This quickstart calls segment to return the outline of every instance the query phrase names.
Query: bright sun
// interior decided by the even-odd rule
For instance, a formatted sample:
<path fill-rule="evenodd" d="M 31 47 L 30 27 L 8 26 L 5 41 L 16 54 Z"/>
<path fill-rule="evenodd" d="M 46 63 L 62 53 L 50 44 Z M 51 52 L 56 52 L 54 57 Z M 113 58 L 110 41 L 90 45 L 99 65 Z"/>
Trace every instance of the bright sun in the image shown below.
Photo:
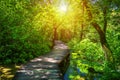
<path fill-rule="evenodd" d="M 64 4 L 63 3 L 60 7 L 60 11 L 65 12 L 67 11 L 67 6 Z"/>

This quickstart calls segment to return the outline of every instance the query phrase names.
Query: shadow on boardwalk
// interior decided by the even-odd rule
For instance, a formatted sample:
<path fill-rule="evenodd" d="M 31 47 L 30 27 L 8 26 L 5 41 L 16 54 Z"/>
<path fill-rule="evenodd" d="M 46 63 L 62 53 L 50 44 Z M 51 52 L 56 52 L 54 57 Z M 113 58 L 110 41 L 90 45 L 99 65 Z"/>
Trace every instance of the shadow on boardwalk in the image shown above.
<path fill-rule="evenodd" d="M 65 45 L 66 44 L 60 41 L 55 41 L 55 45 L 53 49 L 49 54 L 41 56 L 32 60 L 26 64 L 21 66 L 21 69 L 18 70 L 13 80 L 63 80 L 63 76 L 59 68 L 58 64 L 63 60 L 65 56 L 69 54 L 68 47 Z"/>

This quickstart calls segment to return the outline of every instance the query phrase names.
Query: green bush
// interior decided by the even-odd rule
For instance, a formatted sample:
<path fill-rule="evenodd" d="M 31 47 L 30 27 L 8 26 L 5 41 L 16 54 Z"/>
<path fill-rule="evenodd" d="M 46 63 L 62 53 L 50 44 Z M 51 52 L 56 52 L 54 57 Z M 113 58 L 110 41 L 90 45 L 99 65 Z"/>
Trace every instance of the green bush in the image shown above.
<path fill-rule="evenodd" d="M 89 73 L 88 69 L 91 68 L 93 68 L 95 71 L 96 72 L 98 71 L 99 72 L 103 71 L 104 67 L 103 63 L 104 61 L 104 56 L 102 50 L 100 46 L 100 43 L 95 43 L 93 42 L 89 39 L 84 39 L 81 41 L 74 39 L 72 41 L 68 43 L 71 49 L 73 50 L 71 55 L 71 59 L 70 64 L 71 62 L 70 66 L 72 66 L 76 68 L 75 70 L 78 69 L 80 69 L 81 72 L 87 75 L 86 77 L 85 75 L 85 78 L 89 78 Z M 77 77 L 77 75 L 81 74 L 77 72 L 79 71 L 77 71 L 73 73 L 70 75 L 75 77 L 73 78 Z M 82 79 L 82 76 L 81 77 Z"/>
<path fill-rule="evenodd" d="M 35 15 L 36 14 L 37 14 L 40 8 L 36 8 L 37 4 L 33 4 L 32 2 L 27 0 L 28 1 L 20 0 L 1 0 L 0 3 L 0 64 L 20 63 L 23 63 L 33 58 L 41 55 L 46 53 L 50 50 L 51 42 L 46 38 L 49 36 L 42 34 L 44 33 L 40 33 L 40 29 L 39 32 L 35 27 L 34 25 L 37 24 L 33 22 Z M 43 24 L 39 24 L 40 26 Z"/>

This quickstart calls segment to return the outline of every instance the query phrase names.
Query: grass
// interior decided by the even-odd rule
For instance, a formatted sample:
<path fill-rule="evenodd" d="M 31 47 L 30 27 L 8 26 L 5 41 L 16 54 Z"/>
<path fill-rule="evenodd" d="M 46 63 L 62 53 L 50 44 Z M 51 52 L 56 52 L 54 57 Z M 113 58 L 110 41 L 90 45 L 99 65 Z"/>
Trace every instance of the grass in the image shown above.
<path fill-rule="evenodd" d="M 7 65 L 0 65 L 0 80 L 12 80 L 15 75 L 16 71 L 17 70 L 21 67 L 20 66 L 15 64 L 11 64 Z"/>

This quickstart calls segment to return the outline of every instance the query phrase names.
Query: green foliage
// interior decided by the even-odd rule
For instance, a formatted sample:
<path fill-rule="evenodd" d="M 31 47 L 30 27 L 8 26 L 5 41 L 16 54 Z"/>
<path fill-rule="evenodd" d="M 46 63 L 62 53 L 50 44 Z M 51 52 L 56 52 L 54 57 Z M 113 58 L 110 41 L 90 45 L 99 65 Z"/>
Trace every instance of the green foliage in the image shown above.
<path fill-rule="evenodd" d="M 87 11 L 90 11 L 89 10 L 83 9 L 82 0 L 76 0 L 76 3 L 74 0 L 66 0 L 66 4 L 68 2 L 69 7 L 67 12 L 63 14 L 58 9 L 59 1 L 56 0 L 50 3 L 49 4 L 47 0 L 40 1 L 42 0 L 0 0 L 0 60 L 0 64 L 21 63 L 23 63 L 33 58 L 41 55 L 48 52 L 50 49 L 54 36 L 54 31 L 55 27 L 57 29 L 56 31 L 58 39 L 65 41 L 69 41 L 69 45 L 71 50 L 72 50 L 71 56 L 71 60 L 70 62 L 72 67 L 76 69 L 76 67 L 86 74 L 88 74 L 88 68 L 92 67 L 96 70 L 94 71 L 99 71 L 103 70 L 104 74 L 103 75 L 103 79 L 106 80 L 118 79 L 119 76 L 117 72 L 113 71 L 108 67 L 110 66 L 105 66 L 106 64 L 110 64 L 104 61 L 104 55 L 102 51 L 101 46 L 99 42 L 99 36 L 95 30 L 90 24 L 89 17 Z M 119 21 L 120 16 L 119 1 L 117 0 L 112 1 L 104 0 L 93 0 L 95 1 L 88 0 L 90 5 L 88 6 L 91 11 L 91 12 L 93 16 L 93 20 L 92 21 L 96 21 L 100 26 L 101 30 L 104 29 L 105 20 L 104 20 L 106 16 L 107 24 L 107 29 L 106 34 L 107 40 L 113 53 L 113 56 L 115 60 L 115 64 L 117 68 L 118 71 L 119 69 L 120 63 L 119 59 L 120 55 L 119 56 L 120 50 L 120 19 Z M 73 71 L 73 74 L 70 75 L 71 79 L 82 79 L 82 78 L 78 73 L 77 71 Z M 106 14 L 104 14 L 105 12 L 104 12 L 106 8 Z"/>
<path fill-rule="evenodd" d="M 26 62 L 27 61 L 42 54 L 46 53 L 50 50 L 51 42 L 46 38 L 49 37 L 45 35 L 36 29 L 34 25 L 35 25 L 34 20 L 35 15 L 39 13 L 39 6 L 36 5 L 38 4 L 34 4 L 27 0 L 26 1 L 22 0 L 1 0 L 0 3 L 0 37 L 0 56 L 1 62 L 0 64 L 20 63 Z M 40 25 L 42 25 L 41 23 Z"/>
<path fill-rule="evenodd" d="M 98 31 L 104 31 L 106 25 L 106 31 L 105 35 L 107 39 L 111 51 L 112 51 L 115 62 L 112 64 L 108 62 L 105 61 L 105 56 L 103 52 L 102 51 L 101 46 L 99 42 L 99 37 L 94 30 L 95 29 L 92 29 L 88 21 L 83 22 L 84 26 L 83 32 L 84 36 L 82 40 L 81 41 L 76 37 L 78 39 L 72 39 L 69 43 L 69 45 L 73 52 L 71 55 L 71 66 L 74 66 L 78 68 L 83 72 L 87 73 L 87 68 L 91 67 L 97 71 L 101 71 L 101 69 L 103 73 L 102 76 L 102 80 L 119 80 L 119 73 L 120 67 L 119 69 L 120 63 L 120 59 L 119 61 L 120 54 L 119 56 L 120 50 L 120 26 L 119 22 L 120 14 L 119 15 L 120 10 L 118 0 L 112 1 L 104 0 L 87 0 L 89 4 L 91 4 L 86 7 L 89 7 L 87 12 L 88 15 L 90 15 L 87 17 L 91 17 L 92 14 L 92 17 L 93 22 L 96 22 L 100 27 Z M 111 70 L 110 66 L 105 66 L 110 64 L 111 65 L 116 65 L 116 70 Z M 72 74 L 72 75 L 72 79 L 73 78 L 77 76 L 79 75 L 75 73 Z M 84 12 L 84 16 L 82 17 L 86 16 L 86 13 L 86 12 Z M 88 14 L 89 13 L 90 10 L 91 12 L 92 13 L 90 14 Z M 78 34 L 74 35 L 77 36 L 78 36 Z M 86 0 L 82 0 L 85 1 L 87 1 Z M 85 29 L 86 31 L 86 32 L 84 31 Z M 79 36 L 81 34 L 80 32 Z M 83 15 L 82 13 L 81 15 Z M 95 27 L 97 27 L 96 25 Z M 81 28 L 80 26 L 79 28 Z M 86 19 L 87 21 L 87 18 Z M 77 33 L 77 30 L 76 31 Z M 90 39 L 87 39 L 88 38 Z"/>
<path fill-rule="evenodd" d="M 75 39 L 73 39 L 69 44 L 69 46 L 71 46 L 72 51 L 73 49 L 73 53 L 71 55 L 71 59 L 70 64 L 71 62 L 70 66 L 72 66 L 76 68 L 80 69 L 81 72 L 88 75 L 89 73 L 88 69 L 91 67 L 95 69 L 95 71 L 103 71 L 104 67 L 103 63 L 104 59 L 104 56 L 101 48 L 99 43 L 95 43 L 93 42 L 89 39 L 84 39 L 81 41 L 79 41 Z M 70 75 L 78 76 L 77 75 L 79 74 L 80 77 L 80 73 L 76 72 Z M 81 77 L 82 79 L 82 76 Z"/>
<path fill-rule="evenodd" d="M 120 72 L 118 71 L 112 70 L 108 67 L 106 66 L 104 69 L 104 73 L 101 79 L 102 80 L 119 80 L 120 76 Z"/>
<path fill-rule="evenodd" d="M 119 53 L 120 51 L 120 40 L 119 42 L 120 38 L 120 24 L 116 25 L 116 23 L 112 24 L 110 24 L 109 29 L 107 31 L 107 37 L 108 41 L 110 44 L 111 50 L 112 48 L 113 55 L 115 59 L 116 64 L 117 66 L 120 65 L 119 57 L 120 57 Z"/>
<path fill-rule="evenodd" d="M 71 42 L 70 41 L 70 45 L 72 45 L 72 47 L 73 51 L 76 53 L 78 53 L 76 54 L 80 57 L 77 59 L 82 58 L 83 62 L 84 60 L 89 62 L 87 63 L 91 63 L 92 66 L 92 62 L 96 62 L 104 60 L 103 59 L 103 55 L 102 50 L 100 46 L 100 44 L 94 43 L 92 42 L 88 39 L 84 39 L 81 41 L 77 41 L 73 40 L 73 42 Z M 71 44 L 72 43 L 74 43 L 72 44 Z M 73 45 L 74 44 L 74 46 Z"/>
<path fill-rule="evenodd" d="M 99 79 L 102 80 L 109 80 L 107 79 L 111 80 L 115 79 L 118 80 L 120 76 L 119 75 L 120 73 L 110 69 L 109 66 L 107 66 L 105 65 L 110 63 L 106 63 L 104 60 L 104 56 L 101 48 L 99 43 L 95 43 L 93 42 L 89 39 L 83 39 L 82 41 L 76 40 L 78 39 L 73 39 L 73 41 L 72 39 L 70 43 L 69 41 L 69 45 L 71 48 L 73 53 L 71 55 L 70 67 L 71 65 L 73 70 L 74 68 L 74 71 L 69 75 L 70 80 L 77 78 L 79 75 L 79 79 L 83 78 L 77 69 L 78 69 L 83 73 L 87 75 L 83 77 L 86 79 L 87 77 L 87 79 L 91 77 L 92 76 L 96 77 L 99 73 L 100 74 L 103 76 Z M 118 46 L 116 45 L 118 45 L 120 45 L 115 43 L 114 42 L 114 41 L 110 39 L 108 40 L 111 41 L 112 41 L 110 45 L 111 45 L 112 51 L 114 52 L 115 61 L 117 64 L 117 66 L 119 66 L 119 57 L 118 59 L 119 55 L 118 56 L 119 52 L 116 52 L 119 51 L 119 50 L 116 51 L 116 49 L 118 48 L 120 47 Z M 91 68 L 95 69 L 95 72 L 91 73 L 89 73 L 88 69 Z M 115 34 L 111 37 L 114 37 L 116 43 L 117 40 L 118 42 L 117 38 L 118 40 L 118 36 L 115 35 Z M 116 46 L 117 46 L 116 48 L 115 50 L 115 48 L 112 47 L 114 47 Z M 119 71 L 119 69 L 117 68 L 118 70 L 116 71 Z M 112 44 L 117 44 L 115 45 L 114 45 Z M 102 71 L 102 75 L 101 73 Z M 109 34 L 110 36 L 110 33 Z"/>

